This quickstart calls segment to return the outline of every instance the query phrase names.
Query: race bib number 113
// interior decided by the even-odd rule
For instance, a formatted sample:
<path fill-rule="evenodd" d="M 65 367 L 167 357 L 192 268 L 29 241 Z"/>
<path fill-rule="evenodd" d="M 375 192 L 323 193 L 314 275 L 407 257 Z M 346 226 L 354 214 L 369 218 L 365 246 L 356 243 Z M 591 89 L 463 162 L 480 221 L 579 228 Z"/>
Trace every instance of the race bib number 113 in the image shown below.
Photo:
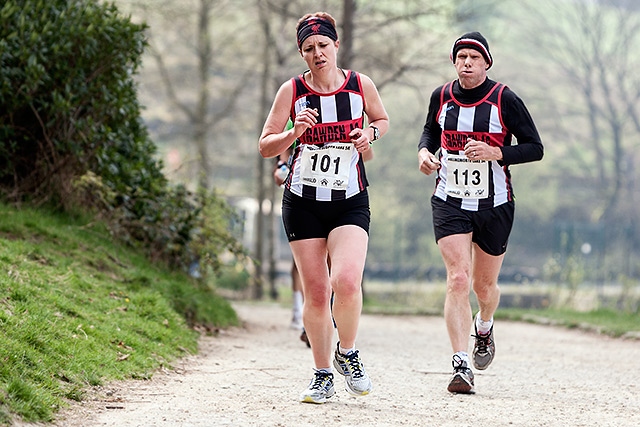
<path fill-rule="evenodd" d="M 489 196 L 489 162 L 480 160 L 470 160 L 464 155 L 449 154 L 447 158 L 447 178 L 445 192 L 452 197 L 465 198 L 485 198 Z"/>

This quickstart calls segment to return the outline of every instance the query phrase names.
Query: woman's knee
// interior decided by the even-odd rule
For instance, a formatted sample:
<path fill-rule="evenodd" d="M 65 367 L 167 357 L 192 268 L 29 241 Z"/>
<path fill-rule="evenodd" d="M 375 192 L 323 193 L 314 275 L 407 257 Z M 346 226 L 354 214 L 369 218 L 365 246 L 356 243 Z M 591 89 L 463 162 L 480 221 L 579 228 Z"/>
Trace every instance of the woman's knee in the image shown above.
<path fill-rule="evenodd" d="M 360 295 L 361 289 L 362 275 L 354 272 L 346 272 L 332 277 L 332 288 L 337 295 L 338 293 L 341 297 L 348 298 Z"/>

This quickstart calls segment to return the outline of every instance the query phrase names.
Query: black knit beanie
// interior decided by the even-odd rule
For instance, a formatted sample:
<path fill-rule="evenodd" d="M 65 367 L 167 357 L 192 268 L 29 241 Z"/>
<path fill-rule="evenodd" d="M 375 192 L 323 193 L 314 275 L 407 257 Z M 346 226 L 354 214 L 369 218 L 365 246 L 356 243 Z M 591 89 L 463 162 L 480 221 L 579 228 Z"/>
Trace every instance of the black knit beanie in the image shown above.
<path fill-rule="evenodd" d="M 456 56 L 458 51 L 463 48 L 468 48 L 476 50 L 482 54 L 488 65 L 487 70 L 493 65 L 493 60 L 489 50 L 488 42 L 482 34 L 478 32 L 470 32 L 463 35 L 454 42 L 450 56 L 451 61 L 455 63 Z"/>

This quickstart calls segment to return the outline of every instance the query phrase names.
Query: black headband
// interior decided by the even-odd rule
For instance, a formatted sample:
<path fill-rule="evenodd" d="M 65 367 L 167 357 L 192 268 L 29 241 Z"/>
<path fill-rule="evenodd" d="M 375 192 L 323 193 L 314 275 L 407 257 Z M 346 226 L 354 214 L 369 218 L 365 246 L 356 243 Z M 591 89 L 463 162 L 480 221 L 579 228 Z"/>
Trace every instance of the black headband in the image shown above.
<path fill-rule="evenodd" d="M 323 18 L 317 17 L 311 17 L 301 23 L 297 31 L 297 38 L 298 48 L 300 49 L 304 40 L 313 35 L 322 35 L 328 37 L 334 41 L 338 40 L 337 32 L 333 24 L 329 21 Z"/>

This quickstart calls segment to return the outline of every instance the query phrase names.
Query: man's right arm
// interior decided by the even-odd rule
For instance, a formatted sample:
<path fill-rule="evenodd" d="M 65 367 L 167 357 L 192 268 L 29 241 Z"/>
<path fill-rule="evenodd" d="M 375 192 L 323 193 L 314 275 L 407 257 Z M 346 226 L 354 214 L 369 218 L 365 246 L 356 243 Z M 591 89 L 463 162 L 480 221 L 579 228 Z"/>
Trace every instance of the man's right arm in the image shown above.
<path fill-rule="evenodd" d="M 441 87 L 432 92 L 426 119 L 421 137 L 418 145 L 418 149 L 426 148 L 431 153 L 435 153 L 440 147 L 441 129 L 437 119 L 437 115 L 440 108 L 440 101 Z"/>
<path fill-rule="evenodd" d="M 441 130 L 437 120 L 437 115 L 440 108 L 440 98 L 441 88 L 438 88 L 432 93 L 425 123 L 421 137 L 418 146 L 418 152 L 419 170 L 424 174 L 429 175 L 437 170 L 440 165 L 438 158 L 435 156 L 435 152 L 440 148 Z"/>

